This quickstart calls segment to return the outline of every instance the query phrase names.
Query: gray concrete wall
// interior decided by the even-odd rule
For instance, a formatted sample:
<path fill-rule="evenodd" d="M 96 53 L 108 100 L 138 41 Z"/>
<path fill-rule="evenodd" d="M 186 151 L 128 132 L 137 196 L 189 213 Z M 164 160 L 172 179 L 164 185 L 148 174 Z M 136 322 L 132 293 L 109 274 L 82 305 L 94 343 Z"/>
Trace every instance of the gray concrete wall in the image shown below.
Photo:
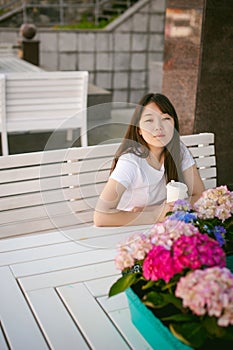
<path fill-rule="evenodd" d="M 111 91 L 113 95 L 113 102 L 125 102 L 136 103 L 141 96 L 152 89 L 160 92 L 162 88 L 162 69 L 164 45 L 164 32 L 165 20 L 166 0 L 141 0 L 103 30 L 65 30 L 39 29 L 35 39 L 40 40 L 40 65 L 47 70 L 89 70 L 89 82 Z M 0 42 L 17 42 L 19 39 L 18 31 L 2 28 L 0 32 Z"/>

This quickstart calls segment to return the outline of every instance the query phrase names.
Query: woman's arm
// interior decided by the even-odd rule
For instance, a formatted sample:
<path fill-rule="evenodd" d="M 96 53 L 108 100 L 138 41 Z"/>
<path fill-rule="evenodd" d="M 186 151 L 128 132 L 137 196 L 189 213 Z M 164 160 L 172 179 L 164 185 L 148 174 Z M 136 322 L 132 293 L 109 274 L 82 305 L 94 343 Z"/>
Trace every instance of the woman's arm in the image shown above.
<path fill-rule="evenodd" d="M 191 204 L 193 205 L 200 197 L 202 193 L 205 189 L 203 182 L 200 176 L 199 172 L 196 167 L 196 165 L 193 165 L 193 166 L 189 168 L 184 171 L 184 180 L 186 184 L 188 187 L 188 192 Z"/>
<path fill-rule="evenodd" d="M 94 214 L 94 222 L 96 226 L 114 226 L 137 225 L 153 224 L 156 222 L 163 220 L 165 216 L 167 211 L 170 211 L 170 206 L 166 203 L 156 206 L 152 206 L 151 211 L 145 210 L 138 212 L 123 211 L 116 209 L 119 202 L 125 190 L 124 186 L 115 180 L 109 179 L 98 201 Z"/>

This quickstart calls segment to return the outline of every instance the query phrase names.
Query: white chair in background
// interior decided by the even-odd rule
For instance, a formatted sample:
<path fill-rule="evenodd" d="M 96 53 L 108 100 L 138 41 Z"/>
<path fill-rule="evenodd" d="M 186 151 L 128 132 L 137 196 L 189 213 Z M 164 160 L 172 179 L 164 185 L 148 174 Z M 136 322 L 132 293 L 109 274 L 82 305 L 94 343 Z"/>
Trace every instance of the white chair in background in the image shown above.
<path fill-rule="evenodd" d="M 0 127 L 2 143 L 2 155 L 8 155 L 8 134 L 15 132 L 32 132 L 66 130 L 69 137 L 72 135 L 71 131 L 80 128 L 81 146 L 87 146 L 87 105 L 88 83 L 88 72 L 84 71 L 62 71 L 49 72 L 40 71 L 36 72 L 23 72 L 0 74 Z"/>

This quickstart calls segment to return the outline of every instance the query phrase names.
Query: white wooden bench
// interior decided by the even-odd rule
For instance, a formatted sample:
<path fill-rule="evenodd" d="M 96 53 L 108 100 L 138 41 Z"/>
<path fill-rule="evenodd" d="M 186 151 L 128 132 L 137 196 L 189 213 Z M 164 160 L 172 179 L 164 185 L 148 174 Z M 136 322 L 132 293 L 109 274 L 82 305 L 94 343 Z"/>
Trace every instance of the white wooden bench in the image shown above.
<path fill-rule="evenodd" d="M 104 144 L 100 145 L 41 152 L 11 155 L 0 157 L 0 237 L 14 236 L 18 235 L 51 230 L 62 230 L 69 227 L 93 225 L 93 211 L 97 200 L 108 178 L 112 159 L 119 144 Z M 189 148 L 195 158 L 206 188 L 216 187 L 216 169 L 214 139 L 214 135 L 210 133 L 183 136 L 182 140 Z"/>
<path fill-rule="evenodd" d="M 80 128 L 81 142 L 81 146 L 87 146 L 87 102 L 88 80 L 88 72 L 84 71 L 54 72 L 37 71 L 33 72 L 23 72 L 0 74 L 0 127 L 2 143 L 2 151 L 3 155 L 8 155 L 8 134 L 14 132 L 19 132 L 51 130 L 53 131 L 60 130 L 70 130 Z"/>

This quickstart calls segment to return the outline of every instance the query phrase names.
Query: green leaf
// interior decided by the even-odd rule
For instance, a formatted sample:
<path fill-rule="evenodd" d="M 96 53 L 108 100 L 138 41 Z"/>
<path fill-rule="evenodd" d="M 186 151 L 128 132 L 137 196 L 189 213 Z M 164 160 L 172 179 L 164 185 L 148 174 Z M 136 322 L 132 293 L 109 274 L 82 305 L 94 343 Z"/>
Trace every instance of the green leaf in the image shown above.
<path fill-rule="evenodd" d="M 114 283 L 111 287 L 109 293 L 109 297 L 110 297 L 125 291 L 128 288 L 135 283 L 140 279 L 140 274 L 132 273 L 134 274 L 127 274 L 123 276 Z"/>
<path fill-rule="evenodd" d="M 149 282 L 148 282 L 143 286 L 142 287 L 143 290 L 153 287 L 155 284 L 155 282 L 150 280 Z"/>
<path fill-rule="evenodd" d="M 168 321 L 181 322 L 188 322 L 195 321 L 196 318 L 197 317 L 192 314 L 184 314 L 178 313 L 180 314 L 176 314 L 169 316 L 161 318 L 163 322 L 164 321 Z"/>
<path fill-rule="evenodd" d="M 182 302 L 182 300 L 178 298 L 173 294 L 165 294 L 164 292 L 163 297 L 164 299 L 167 303 L 171 303 L 172 304 L 179 309 L 183 309 Z"/>
<path fill-rule="evenodd" d="M 178 273 L 176 274 L 175 274 L 169 282 L 164 284 L 162 287 L 162 290 L 166 291 L 167 290 L 173 290 L 176 286 L 181 277 L 182 277 L 183 273 Z M 185 272 L 187 270 L 189 270 L 187 269 L 185 270 L 183 271 Z"/>
<path fill-rule="evenodd" d="M 198 348 L 203 345 L 206 339 L 207 334 L 204 328 L 200 322 L 187 322 L 189 323 L 184 323 L 178 324 L 180 323 L 174 323 L 169 325 L 170 331 L 179 339 L 186 344 L 187 344 L 195 348 Z"/>
<path fill-rule="evenodd" d="M 161 308 L 167 305 L 168 304 L 165 300 L 164 302 L 163 294 L 161 294 L 155 291 L 151 291 L 143 298 L 143 302 L 144 304 L 153 308 Z"/>
<path fill-rule="evenodd" d="M 223 337 L 225 340 L 229 340 L 229 341 L 233 342 L 233 326 L 229 326 L 225 328 L 224 329 L 224 333 Z"/>
<path fill-rule="evenodd" d="M 214 317 L 206 317 L 203 322 L 203 324 L 205 327 L 207 331 L 211 336 L 218 337 L 222 337 L 224 333 L 224 329 L 223 327 L 219 327 L 217 323 L 217 319 Z"/>
<path fill-rule="evenodd" d="M 217 320 L 216 317 L 206 317 L 203 322 L 203 324 L 211 337 L 216 338 L 222 339 L 229 340 L 233 341 L 233 326 L 223 327 L 222 327 L 217 324 Z"/>

